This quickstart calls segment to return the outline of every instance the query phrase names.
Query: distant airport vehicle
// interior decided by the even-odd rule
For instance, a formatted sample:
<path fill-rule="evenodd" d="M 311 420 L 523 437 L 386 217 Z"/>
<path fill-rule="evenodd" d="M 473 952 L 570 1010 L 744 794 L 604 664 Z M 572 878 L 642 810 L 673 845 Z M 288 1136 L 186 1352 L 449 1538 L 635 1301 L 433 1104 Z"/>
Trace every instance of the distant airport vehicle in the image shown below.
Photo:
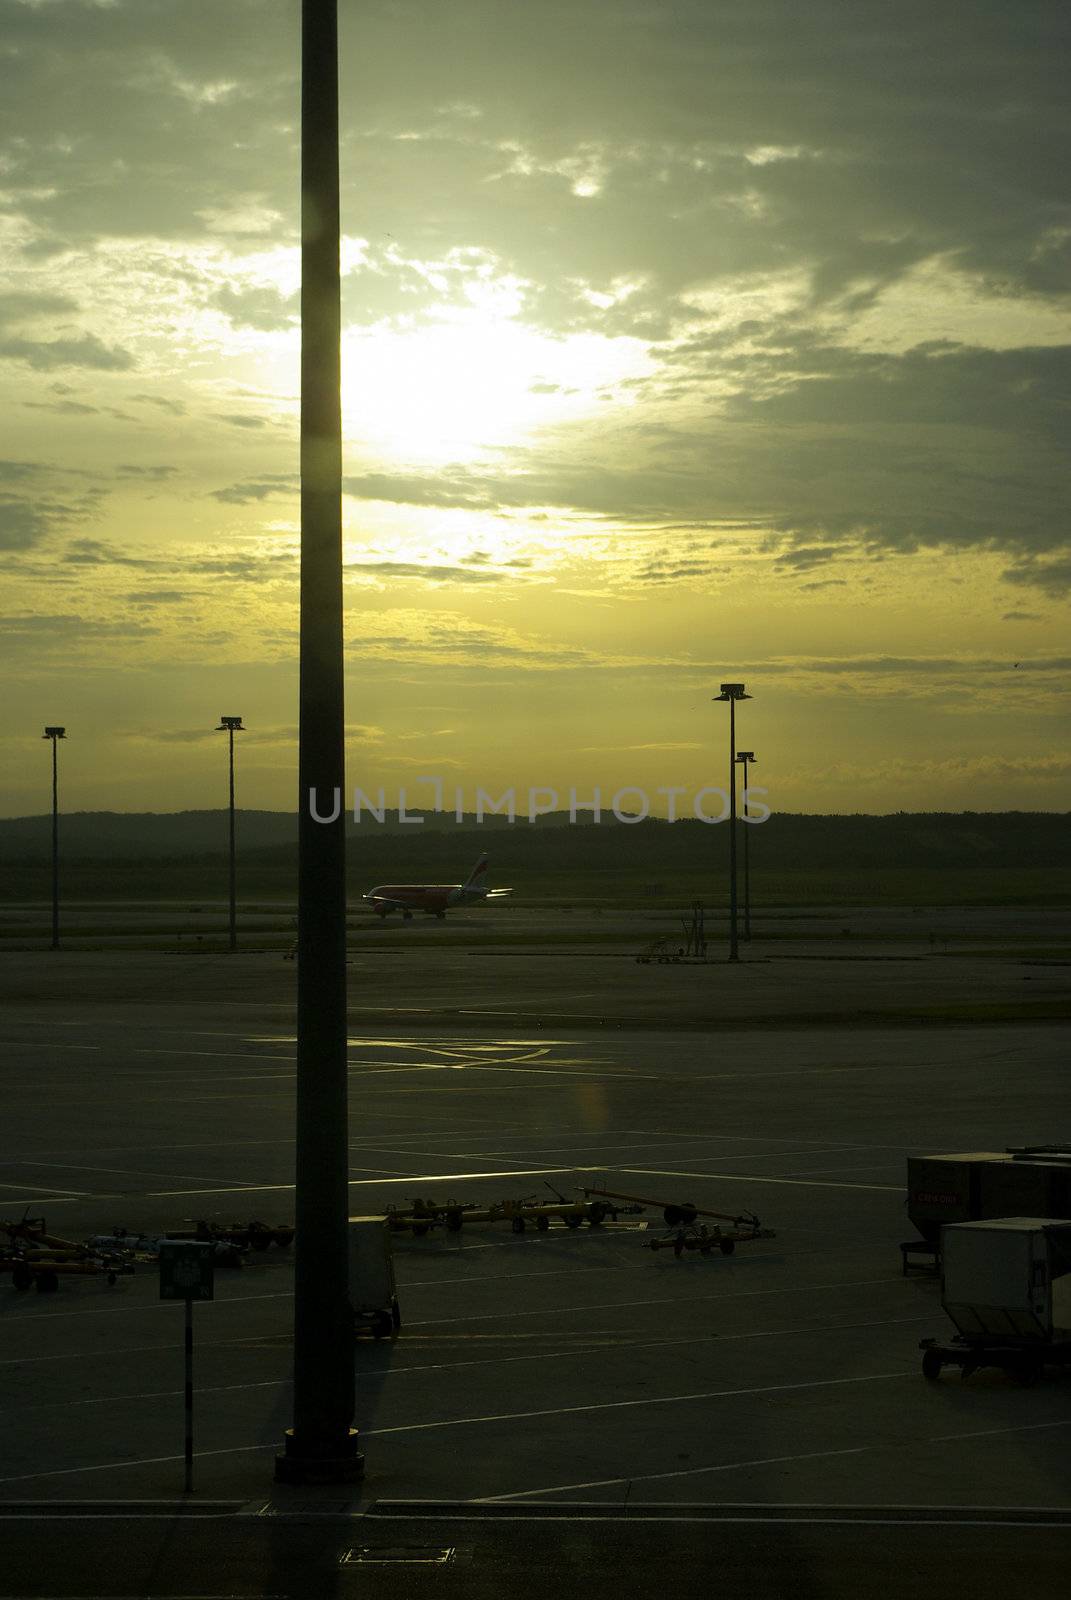
<path fill-rule="evenodd" d="M 508 896 L 513 892 L 511 888 L 490 889 L 485 880 L 489 857 L 485 855 L 480 858 L 469 877 L 464 883 L 451 885 L 409 884 L 378 885 L 362 897 L 382 919 L 394 911 L 400 911 L 404 920 L 410 920 L 416 910 L 443 920 L 448 909 L 480 904 Z"/>

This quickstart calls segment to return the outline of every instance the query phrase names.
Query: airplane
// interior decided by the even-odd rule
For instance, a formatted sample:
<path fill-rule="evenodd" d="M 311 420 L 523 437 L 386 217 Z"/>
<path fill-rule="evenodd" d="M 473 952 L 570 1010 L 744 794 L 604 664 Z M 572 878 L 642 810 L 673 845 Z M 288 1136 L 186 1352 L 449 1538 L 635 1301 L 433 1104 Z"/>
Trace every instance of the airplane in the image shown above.
<path fill-rule="evenodd" d="M 422 911 L 441 920 L 445 918 L 447 908 L 482 903 L 511 895 L 511 888 L 489 889 L 484 880 L 489 859 L 485 854 L 479 860 L 465 883 L 452 885 L 406 884 L 379 885 L 361 897 L 381 919 L 396 910 L 401 911 L 403 920 L 411 920 L 415 911 Z"/>

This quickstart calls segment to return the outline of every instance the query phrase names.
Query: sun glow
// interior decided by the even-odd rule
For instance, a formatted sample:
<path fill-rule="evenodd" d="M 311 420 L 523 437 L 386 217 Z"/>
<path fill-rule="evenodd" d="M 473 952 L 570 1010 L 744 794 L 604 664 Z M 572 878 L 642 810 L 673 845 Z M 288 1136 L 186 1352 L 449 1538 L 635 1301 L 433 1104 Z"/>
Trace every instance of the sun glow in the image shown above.
<path fill-rule="evenodd" d="M 365 451 L 412 464 L 475 461 L 485 452 L 520 443 L 536 429 L 589 415 L 607 398 L 629 404 L 631 391 L 616 389 L 623 379 L 644 375 L 651 365 L 644 346 L 638 340 L 585 333 L 555 339 L 507 316 L 481 307 L 445 312 L 437 320 L 415 329 L 384 325 L 347 332 L 343 339 L 342 422 L 347 441 Z"/>

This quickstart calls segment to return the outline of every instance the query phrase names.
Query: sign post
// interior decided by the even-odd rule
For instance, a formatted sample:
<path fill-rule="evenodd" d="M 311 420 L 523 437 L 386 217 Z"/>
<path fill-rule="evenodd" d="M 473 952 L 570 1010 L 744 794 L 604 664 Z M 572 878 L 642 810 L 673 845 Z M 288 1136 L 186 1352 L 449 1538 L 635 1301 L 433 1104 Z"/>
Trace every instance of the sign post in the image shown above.
<path fill-rule="evenodd" d="M 159 1256 L 161 1300 L 183 1299 L 185 1305 L 184 1332 L 184 1386 L 185 1430 L 184 1453 L 186 1494 L 193 1492 L 193 1330 L 192 1307 L 194 1300 L 212 1300 L 214 1296 L 214 1244 L 205 1242 L 184 1240 L 161 1240 Z"/>

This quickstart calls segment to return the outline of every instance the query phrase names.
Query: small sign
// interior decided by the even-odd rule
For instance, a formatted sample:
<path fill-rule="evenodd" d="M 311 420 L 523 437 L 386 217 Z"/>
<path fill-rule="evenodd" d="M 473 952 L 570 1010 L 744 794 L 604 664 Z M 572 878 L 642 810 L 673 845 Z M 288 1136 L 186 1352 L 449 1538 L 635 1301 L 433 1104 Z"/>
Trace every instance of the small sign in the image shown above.
<path fill-rule="evenodd" d="M 211 1301 L 214 1297 L 214 1247 L 212 1243 L 184 1240 L 161 1240 L 159 1246 L 160 1300 Z"/>

